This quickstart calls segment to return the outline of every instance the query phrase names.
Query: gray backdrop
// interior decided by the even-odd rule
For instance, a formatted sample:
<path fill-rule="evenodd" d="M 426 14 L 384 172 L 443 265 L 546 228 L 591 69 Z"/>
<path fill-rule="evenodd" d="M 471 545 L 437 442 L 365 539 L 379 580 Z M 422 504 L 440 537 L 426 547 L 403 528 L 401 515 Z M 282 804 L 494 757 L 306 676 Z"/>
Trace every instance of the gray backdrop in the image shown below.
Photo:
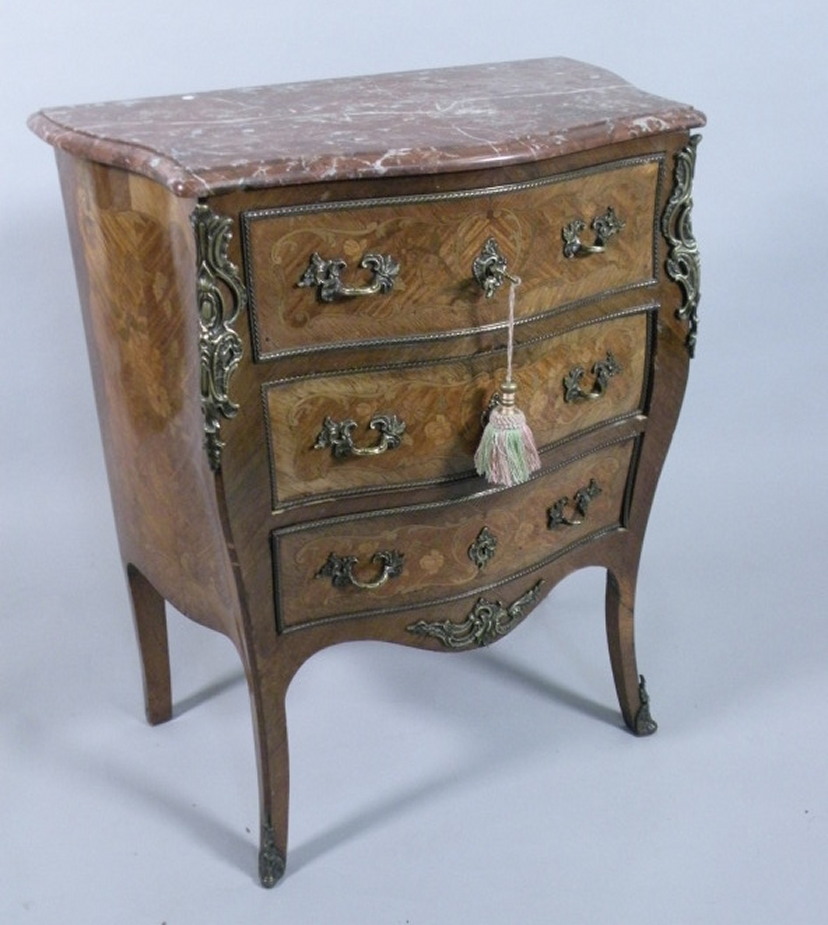
<path fill-rule="evenodd" d="M 149 0 L 136 4 L 2 0 L 0 59 L 2 234 L 2 446 L 0 464 L 0 922 L 203 925 L 255 922 L 461 925 L 465 923 L 726 923 L 821 923 L 828 901 L 826 537 L 828 530 L 826 477 L 824 226 L 826 211 L 826 13 L 823 1 L 661 4 L 596 0 L 586 4 L 514 0 L 506 5 L 426 0 L 410 4 Z M 51 150 L 24 129 L 26 115 L 43 106 L 565 53 L 609 68 L 642 88 L 696 105 L 709 115 L 697 169 L 694 222 L 704 261 L 699 343 L 684 410 L 658 493 L 644 554 L 638 606 L 639 655 L 661 731 L 640 741 L 620 730 L 603 635 L 601 573 L 583 572 L 561 585 L 530 621 L 493 649 L 448 660 L 376 643 L 338 647 L 316 656 L 299 674 L 288 697 L 293 779 L 289 877 L 271 894 L 254 885 L 257 806 L 252 734 L 242 673 L 230 643 L 173 615 L 171 624 L 177 720 L 156 730 L 143 722 L 138 663 L 115 539 L 61 202 Z"/>

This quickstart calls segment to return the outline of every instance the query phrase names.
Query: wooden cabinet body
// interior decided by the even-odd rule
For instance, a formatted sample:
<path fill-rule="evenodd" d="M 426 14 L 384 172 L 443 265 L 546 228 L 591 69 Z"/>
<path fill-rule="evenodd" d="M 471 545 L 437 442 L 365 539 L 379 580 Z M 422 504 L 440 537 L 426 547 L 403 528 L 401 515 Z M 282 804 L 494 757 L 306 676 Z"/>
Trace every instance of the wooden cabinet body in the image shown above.
<path fill-rule="evenodd" d="M 233 639 L 244 663 L 254 709 L 261 791 L 260 879 L 271 886 L 285 869 L 288 766 L 283 699 L 294 672 L 314 651 L 345 640 L 379 639 L 443 652 L 489 644 L 515 627 L 563 576 L 591 564 L 607 569 L 606 621 L 612 666 L 624 721 L 639 735 L 654 731 L 633 648 L 633 604 L 639 556 L 653 492 L 678 415 L 696 335 L 698 256 L 689 221 L 699 112 L 640 92 L 605 72 L 560 59 L 237 92 L 246 116 L 234 118 L 232 94 L 203 95 L 39 113 L 30 125 L 56 147 L 75 259 L 121 550 L 132 593 L 151 723 L 172 715 L 164 603 Z M 506 365 L 508 278 L 517 275 L 513 378 L 540 451 L 541 467 L 527 483 L 508 488 L 489 484 L 475 473 L 473 455 Z M 502 260 L 488 296 L 472 268 L 492 239 Z M 372 102 L 392 92 L 398 109 L 379 120 Z M 178 110 L 192 104 L 197 117 L 182 138 Z M 457 102 L 485 99 L 485 113 Z"/>

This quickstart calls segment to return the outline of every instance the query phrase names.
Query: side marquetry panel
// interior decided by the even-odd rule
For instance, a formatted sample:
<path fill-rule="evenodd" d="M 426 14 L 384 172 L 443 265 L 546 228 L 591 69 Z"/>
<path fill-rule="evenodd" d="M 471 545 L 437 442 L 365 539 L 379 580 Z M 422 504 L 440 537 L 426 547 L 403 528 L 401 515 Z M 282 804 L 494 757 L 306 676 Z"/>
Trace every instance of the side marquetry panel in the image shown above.
<path fill-rule="evenodd" d="M 238 639 L 240 619 L 237 590 L 228 555 L 214 477 L 204 454 L 204 420 L 200 400 L 199 316 L 196 289 L 196 255 L 190 218 L 192 203 L 178 199 L 149 180 L 58 153 L 68 224 L 71 237 L 110 486 L 123 561 L 137 568 L 162 596 L 190 617 Z"/>

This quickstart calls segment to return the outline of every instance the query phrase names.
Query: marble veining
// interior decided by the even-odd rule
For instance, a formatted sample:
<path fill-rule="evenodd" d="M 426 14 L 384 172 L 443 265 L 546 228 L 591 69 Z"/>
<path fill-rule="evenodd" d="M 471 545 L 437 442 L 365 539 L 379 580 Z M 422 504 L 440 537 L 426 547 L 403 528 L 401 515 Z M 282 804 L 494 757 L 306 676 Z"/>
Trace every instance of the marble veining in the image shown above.
<path fill-rule="evenodd" d="M 268 86 L 47 109 L 32 115 L 28 125 L 44 140 L 75 155 L 124 168 L 155 179 L 180 197 L 208 196 L 241 188 L 259 188 L 319 181 L 455 171 L 539 160 L 646 135 L 703 126 L 705 117 L 694 108 L 643 92 L 609 71 L 565 58 L 543 59 Z"/>

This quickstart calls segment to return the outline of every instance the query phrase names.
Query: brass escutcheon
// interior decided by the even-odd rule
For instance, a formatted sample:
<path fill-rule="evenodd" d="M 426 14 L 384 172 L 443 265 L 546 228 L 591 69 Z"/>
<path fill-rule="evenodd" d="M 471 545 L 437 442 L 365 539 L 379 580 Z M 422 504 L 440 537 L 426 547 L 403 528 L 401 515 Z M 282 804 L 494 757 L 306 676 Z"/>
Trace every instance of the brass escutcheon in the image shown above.
<path fill-rule="evenodd" d="M 520 278 L 508 272 L 506 259 L 500 250 L 494 237 L 489 237 L 484 244 L 480 252 L 474 260 L 472 266 L 472 274 L 474 278 L 484 291 L 486 298 L 491 298 L 503 284 L 507 280 L 516 285 L 520 284 Z"/>

